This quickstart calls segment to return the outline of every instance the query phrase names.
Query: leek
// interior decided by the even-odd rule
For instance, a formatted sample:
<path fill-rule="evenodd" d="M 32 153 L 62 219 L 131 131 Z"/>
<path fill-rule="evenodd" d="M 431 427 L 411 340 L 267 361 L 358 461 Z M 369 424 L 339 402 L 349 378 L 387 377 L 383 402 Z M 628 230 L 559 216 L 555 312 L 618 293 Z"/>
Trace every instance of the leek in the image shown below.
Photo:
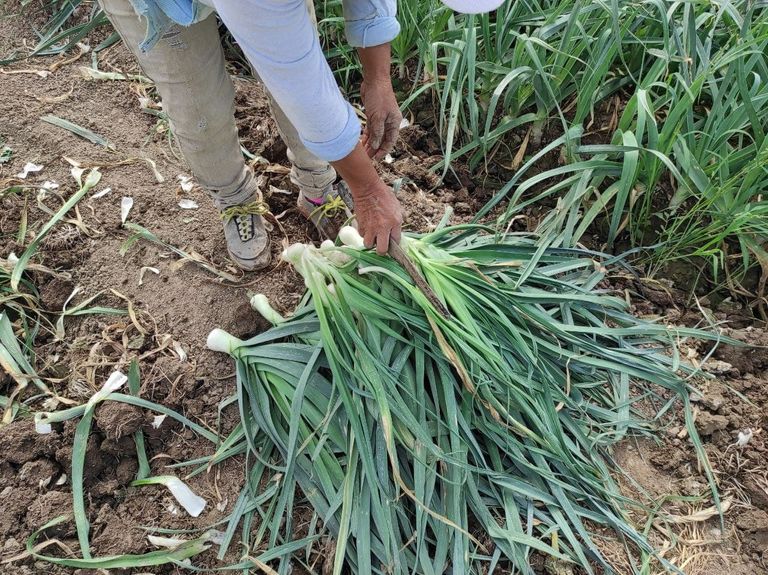
<path fill-rule="evenodd" d="M 490 235 L 482 226 L 455 226 L 403 242 L 403 247 L 453 316 L 445 320 L 394 260 L 363 249 L 358 234 L 349 227 L 338 234 L 343 245 L 292 245 L 282 254 L 303 277 L 310 295 L 292 317 L 248 341 L 227 338 L 219 329 L 209 339 L 209 348 L 230 353 L 236 361 L 244 440 L 258 459 L 277 451 L 280 483 L 263 517 L 271 547 L 290 537 L 291 506 L 297 486 L 338 541 L 333 573 L 475 573 L 503 559 L 521 573 L 533 574 L 529 559 L 534 551 L 577 564 L 588 573 L 613 567 L 594 540 L 595 524 L 612 529 L 625 542 L 636 573 L 651 555 L 666 569 L 676 571 L 629 520 L 628 511 L 636 504 L 623 497 L 611 476 L 610 447 L 629 434 L 649 433 L 653 424 L 633 408 L 630 381 L 651 398 L 666 388 L 690 411 L 688 371 L 677 360 L 675 342 L 689 336 L 712 338 L 710 333 L 655 325 L 632 317 L 624 301 L 596 289 L 608 267 L 599 255 L 576 250 L 542 248 L 530 237 Z M 695 427 L 688 430 L 708 470 Z"/>

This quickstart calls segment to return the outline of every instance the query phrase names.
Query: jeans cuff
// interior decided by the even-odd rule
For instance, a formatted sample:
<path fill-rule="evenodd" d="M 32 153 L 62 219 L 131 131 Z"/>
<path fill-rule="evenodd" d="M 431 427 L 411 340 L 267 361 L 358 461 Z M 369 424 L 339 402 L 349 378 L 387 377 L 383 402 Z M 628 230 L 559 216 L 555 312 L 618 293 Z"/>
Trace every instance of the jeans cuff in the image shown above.
<path fill-rule="evenodd" d="M 248 167 L 244 167 L 240 176 L 232 185 L 216 189 L 207 189 L 208 193 L 217 209 L 221 211 L 228 207 L 245 204 L 257 198 L 259 193 L 259 181 Z"/>

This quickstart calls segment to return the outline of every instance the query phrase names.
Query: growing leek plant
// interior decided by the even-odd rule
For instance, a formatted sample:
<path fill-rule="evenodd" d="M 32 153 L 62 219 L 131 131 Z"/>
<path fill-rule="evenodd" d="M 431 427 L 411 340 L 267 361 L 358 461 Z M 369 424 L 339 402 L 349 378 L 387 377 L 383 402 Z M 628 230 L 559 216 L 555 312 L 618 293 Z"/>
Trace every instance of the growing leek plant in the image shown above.
<path fill-rule="evenodd" d="M 244 516 L 248 531 L 254 511 L 245 512 L 246 500 L 261 495 L 263 520 L 257 543 L 288 545 L 296 533 L 291 517 L 298 490 L 315 511 L 309 536 L 321 523 L 336 540 L 333 572 L 422 574 L 507 572 L 510 565 L 522 573 L 532 573 L 531 553 L 545 554 L 550 561 L 577 564 L 588 573 L 614 572 L 594 533 L 610 528 L 625 545 L 634 572 L 639 572 L 655 554 L 646 537 L 635 528 L 627 513 L 635 503 L 623 496 L 612 477 L 611 446 L 626 435 L 651 431 L 655 421 L 642 417 L 632 405 L 641 396 L 661 413 L 678 400 L 688 417 L 689 433 L 707 470 L 706 458 L 689 416 L 689 370 L 677 357 L 676 342 L 688 336 L 709 337 L 704 333 L 643 322 L 628 313 L 625 302 L 598 288 L 612 262 L 590 252 L 542 247 L 530 236 L 494 234 L 479 225 L 444 227 L 424 236 L 404 238 L 403 248 L 451 313 L 446 316 L 433 306 L 395 261 L 362 248 L 362 241 L 350 227 L 339 234 L 346 245 L 292 245 L 283 254 L 304 278 L 309 293 L 293 317 L 285 320 L 269 309 L 263 297 L 255 299 L 276 327 L 245 342 L 217 330 L 208 338 L 211 349 L 230 353 L 236 361 L 242 423 L 226 446 L 231 452 L 242 438 L 256 462 L 249 492 L 230 521 L 230 533 Z M 279 474 L 268 497 L 261 486 L 268 468 Z M 278 569 L 288 572 L 287 556 Z M 669 571 L 676 567 L 655 557 Z"/>
<path fill-rule="evenodd" d="M 705 276 L 716 284 L 727 283 L 732 293 L 764 301 L 768 242 L 765 162 L 768 125 L 768 26 L 764 3 L 737 0 L 721 9 L 717 4 L 655 0 L 651 2 L 600 2 L 576 0 L 511 0 L 489 15 L 460 15 L 434 0 L 401 3 L 401 33 L 391 46 L 399 77 L 409 70 L 411 83 L 403 86 L 401 108 L 422 117 L 425 108 L 434 110 L 435 132 L 442 139 L 443 159 L 434 167 L 445 174 L 457 158 L 473 169 L 505 167 L 514 172 L 484 212 L 504 200 L 508 208 L 499 229 L 505 229 L 509 220 L 546 195 L 558 201 L 558 210 L 538 232 L 560 234 L 563 246 L 574 246 L 596 227 L 608 251 L 620 240 L 635 248 L 654 245 L 642 254 L 651 274 L 674 259 L 705 258 L 711 263 Z M 342 59 L 336 46 L 343 42 L 340 0 L 318 3 L 321 31 L 341 84 L 352 91 L 356 62 L 348 50 Z M 545 155 L 558 155 L 558 165 L 550 167 Z M 749 274 L 762 266 L 761 283 Z"/>

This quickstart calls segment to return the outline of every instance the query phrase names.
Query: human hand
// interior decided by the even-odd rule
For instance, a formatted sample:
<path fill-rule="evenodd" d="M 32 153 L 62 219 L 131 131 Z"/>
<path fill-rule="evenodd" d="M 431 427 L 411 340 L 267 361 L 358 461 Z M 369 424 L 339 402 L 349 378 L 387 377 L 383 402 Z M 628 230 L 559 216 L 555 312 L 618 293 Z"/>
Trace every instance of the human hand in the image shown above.
<path fill-rule="evenodd" d="M 387 78 L 364 79 L 360 89 L 361 96 L 367 121 L 362 138 L 362 142 L 369 157 L 380 160 L 393 149 L 397 139 L 403 117 L 401 113 L 392 87 L 391 80 Z"/>
<path fill-rule="evenodd" d="M 400 243 L 403 216 L 402 209 L 391 187 L 379 179 L 377 182 L 360 190 L 351 190 L 353 195 L 355 212 L 359 230 L 364 239 L 365 248 L 375 248 L 381 256 L 387 253 L 390 240 Z"/>

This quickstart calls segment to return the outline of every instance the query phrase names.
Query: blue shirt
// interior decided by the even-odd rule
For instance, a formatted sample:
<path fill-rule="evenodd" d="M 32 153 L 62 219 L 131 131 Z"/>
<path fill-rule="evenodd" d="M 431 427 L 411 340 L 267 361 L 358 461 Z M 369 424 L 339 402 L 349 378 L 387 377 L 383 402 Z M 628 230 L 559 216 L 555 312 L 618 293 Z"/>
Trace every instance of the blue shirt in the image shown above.
<path fill-rule="evenodd" d="M 357 144 L 360 134 L 360 123 L 354 110 L 341 93 L 321 49 L 315 28 L 304 0 L 207 0 L 208 6 L 197 0 L 131 0 L 135 10 L 147 19 L 147 35 L 140 49 L 149 50 L 173 23 L 188 26 L 205 18 L 215 9 L 276 101 L 293 124 L 306 147 L 319 158 L 328 161 L 338 160 L 348 155 Z M 343 0 L 346 36 L 352 47 L 371 47 L 389 42 L 398 35 L 400 27 L 396 19 L 396 0 Z"/>

